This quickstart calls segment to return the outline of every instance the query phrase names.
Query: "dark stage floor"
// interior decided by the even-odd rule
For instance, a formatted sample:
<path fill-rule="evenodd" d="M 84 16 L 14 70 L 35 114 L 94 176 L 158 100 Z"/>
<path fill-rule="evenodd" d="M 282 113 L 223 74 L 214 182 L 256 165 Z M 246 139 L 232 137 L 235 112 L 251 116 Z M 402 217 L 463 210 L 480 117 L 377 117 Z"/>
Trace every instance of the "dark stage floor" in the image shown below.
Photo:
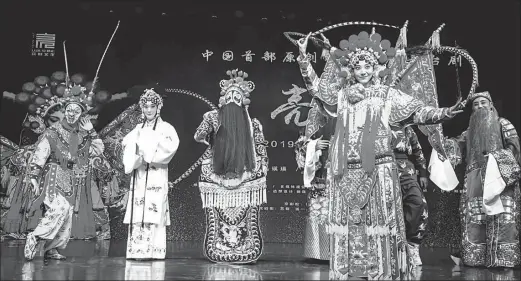
<path fill-rule="evenodd" d="M 260 260 L 254 265 L 236 266 L 210 263 L 202 255 L 201 243 L 191 242 L 169 242 L 166 261 L 143 262 L 125 261 L 125 254 L 126 241 L 70 241 L 68 248 L 61 252 L 69 258 L 65 261 L 56 261 L 44 262 L 41 251 L 32 262 L 25 262 L 23 255 L 24 240 L 13 240 L 0 243 L 1 255 L 0 280 L 142 280 L 328 280 L 328 265 L 307 263 L 301 256 L 301 244 L 266 244 L 264 253 Z M 422 249 L 421 254 L 425 265 L 416 271 L 418 280 L 519 280 L 521 275 L 519 269 L 511 270 L 492 270 L 481 268 L 456 267 L 449 258 L 447 249 Z"/>

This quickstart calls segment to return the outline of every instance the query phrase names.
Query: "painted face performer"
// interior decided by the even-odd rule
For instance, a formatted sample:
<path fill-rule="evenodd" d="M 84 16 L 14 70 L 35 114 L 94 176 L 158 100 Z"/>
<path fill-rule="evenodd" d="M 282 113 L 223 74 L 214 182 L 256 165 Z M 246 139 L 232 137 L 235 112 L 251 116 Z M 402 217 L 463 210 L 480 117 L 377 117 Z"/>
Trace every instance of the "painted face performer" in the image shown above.
<path fill-rule="evenodd" d="M 341 76 L 346 78 L 346 83 L 338 91 L 336 110 L 337 121 L 334 135 L 329 144 L 329 159 L 330 165 L 327 172 L 327 185 L 329 196 L 329 214 L 328 223 L 331 234 L 330 279 L 347 280 L 350 276 L 355 277 L 394 279 L 409 275 L 413 267 L 407 246 L 400 188 L 391 144 L 391 126 L 400 127 L 413 124 L 434 124 L 453 118 L 459 111 L 460 103 L 450 108 L 437 108 L 425 106 L 418 100 L 398 90 L 383 84 L 379 79 L 389 74 L 386 70 L 388 59 L 397 53 L 388 40 L 383 40 L 378 33 L 361 32 L 357 35 L 351 35 L 349 39 L 340 41 L 340 49 L 332 48 L 332 53 L 341 69 Z M 309 61 L 306 50 L 310 34 L 298 42 L 300 53 L 298 60 L 303 77 L 308 88 L 315 88 L 316 75 Z"/>
<path fill-rule="evenodd" d="M 64 114 L 63 120 L 55 123 L 43 132 L 36 144 L 36 150 L 29 161 L 30 175 L 30 181 L 37 195 L 42 188 L 43 201 L 46 207 L 47 211 L 34 230 L 27 237 L 25 248 L 25 257 L 29 260 L 34 258 L 38 239 L 46 239 L 45 250 L 45 258 L 56 259 L 65 259 L 56 249 L 64 249 L 70 239 L 73 215 L 79 205 L 82 191 L 90 180 L 90 163 L 89 158 L 103 153 L 104 145 L 98 137 L 89 118 L 86 114 L 91 108 L 91 103 L 87 98 L 84 87 L 77 85 L 66 89 L 63 100 Z"/>
<path fill-rule="evenodd" d="M 466 168 L 463 192 L 461 196 L 460 209 L 462 237 L 461 253 L 454 256 L 461 258 L 463 263 L 468 266 L 507 267 L 514 267 L 521 264 L 521 256 L 519 242 L 520 209 L 519 205 L 520 199 L 519 181 L 521 177 L 520 166 L 521 160 L 519 136 L 510 121 L 499 116 L 494 106 L 489 92 L 481 92 L 470 95 L 468 99 L 471 103 L 472 112 L 468 129 L 458 137 L 446 140 L 444 145 L 452 165 L 465 164 Z"/>
<path fill-rule="evenodd" d="M 124 223 L 130 224 L 126 255 L 127 259 L 165 259 L 166 253 L 166 226 L 170 225 L 170 220 L 168 200 L 168 165 L 179 147 L 179 139 L 175 128 L 167 122 L 161 119 L 160 112 L 163 105 L 163 98 L 152 89 L 146 89 L 140 98 L 139 103 L 144 121 L 136 126 L 129 134 L 124 137 L 122 142 L 123 150 L 123 162 L 126 175 L 132 173 L 130 188 Z"/>
<path fill-rule="evenodd" d="M 25 180 L 30 157 L 35 152 L 37 138 L 31 143 L 31 135 L 40 136 L 47 129 L 62 121 L 65 116 L 65 105 L 67 101 L 65 94 L 67 88 L 66 83 L 72 83 L 69 88 L 74 86 L 82 87 L 91 87 L 82 74 L 74 74 L 68 82 L 66 72 L 58 71 L 49 76 L 39 76 L 32 82 L 23 83 L 22 92 L 16 95 L 4 92 L 4 98 L 13 100 L 21 104 L 27 104 L 28 112 L 23 123 L 22 138 L 21 142 L 29 145 L 21 146 L 9 159 L 6 168 L 5 180 L 9 183 L 9 195 L 4 204 L 3 210 L 6 214 L 2 217 L 1 228 L 12 238 L 25 238 L 26 232 L 34 230 L 43 216 L 44 211 L 41 207 L 44 200 L 43 196 L 39 197 L 37 201 L 33 201 L 35 195 L 30 183 Z M 101 199 L 103 191 L 101 191 L 112 178 L 112 172 L 108 163 L 101 154 L 89 158 L 92 170 L 90 181 L 86 183 L 86 188 L 81 189 L 80 199 L 80 206 L 75 206 L 75 214 L 72 225 L 71 238 L 80 239 L 101 238 L 110 236 L 110 227 L 108 223 L 108 212 Z M 118 99 L 105 91 L 100 91 L 95 88 L 91 108 L 89 118 L 95 122 L 97 116 L 94 108 L 100 109 L 103 104 Z M 97 229 L 98 225 L 103 230 L 98 234 Z"/>
<path fill-rule="evenodd" d="M 199 185 L 203 206 L 206 210 L 207 224 L 206 235 L 204 245 L 204 253 L 209 260 L 215 262 L 244 263 L 254 263 L 262 253 L 263 242 L 260 230 L 259 217 L 259 206 L 266 202 L 266 179 L 268 160 L 262 126 L 258 119 L 250 118 L 247 107 L 250 103 L 250 94 L 254 89 L 254 83 L 245 79 L 249 76 L 245 72 L 236 70 L 226 72 L 231 78 L 220 82 L 222 96 L 219 101 L 220 109 L 208 112 L 203 115 L 203 120 L 197 129 L 194 138 L 197 142 L 205 143 L 211 147 L 210 152 L 202 163 Z"/>

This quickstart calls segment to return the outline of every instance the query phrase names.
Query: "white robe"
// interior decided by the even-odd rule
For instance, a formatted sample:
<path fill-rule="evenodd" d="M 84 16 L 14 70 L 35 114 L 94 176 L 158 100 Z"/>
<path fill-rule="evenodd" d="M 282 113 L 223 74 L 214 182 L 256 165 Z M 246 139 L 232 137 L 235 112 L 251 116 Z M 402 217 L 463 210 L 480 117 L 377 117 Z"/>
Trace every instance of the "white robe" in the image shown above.
<path fill-rule="evenodd" d="M 166 250 L 166 226 L 170 225 L 168 198 L 168 164 L 175 154 L 179 145 L 179 139 L 175 128 L 168 123 L 159 118 L 155 130 L 151 127 L 142 128 L 143 124 L 139 124 L 122 140 L 123 152 L 123 161 L 125 173 L 131 174 L 130 188 L 124 223 L 127 224 L 134 223 L 133 230 L 129 235 L 129 241 L 127 245 L 127 258 L 164 258 Z M 131 212 L 133 214 L 131 223 Z M 149 167 L 147 176 L 147 166 Z M 134 176 L 136 182 L 134 186 Z"/>

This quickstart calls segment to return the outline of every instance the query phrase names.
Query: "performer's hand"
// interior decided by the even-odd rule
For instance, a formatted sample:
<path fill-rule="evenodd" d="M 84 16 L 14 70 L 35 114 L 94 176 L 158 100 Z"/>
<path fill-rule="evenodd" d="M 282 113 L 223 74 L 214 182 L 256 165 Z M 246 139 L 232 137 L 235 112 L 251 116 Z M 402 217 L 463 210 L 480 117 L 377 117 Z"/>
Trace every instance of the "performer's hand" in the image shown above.
<path fill-rule="evenodd" d="M 328 148 L 330 143 L 330 141 L 328 140 L 322 140 L 322 136 L 321 136 L 316 143 L 315 149 L 316 151 Z"/>
<path fill-rule="evenodd" d="M 426 177 L 420 177 L 420 185 L 423 190 L 426 191 L 428 184 L 428 178 Z"/>
<path fill-rule="evenodd" d="M 455 105 L 449 108 L 449 110 L 447 114 L 448 117 L 452 119 L 453 118 L 458 114 L 463 112 L 464 105 L 462 101 L 462 98 L 460 97 Z"/>
<path fill-rule="evenodd" d="M 88 131 L 92 130 L 93 128 L 93 126 L 90 120 L 87 116 L 85 116 L 81 118 L 80 122 L 80 126 L 83 130 Z"/>
<path fill-rule="evenodd" d="M 297 42 L 299 49 L 299 50 L 302 55 L 305 55 L 306 53 L 309 37 L 310 37 L 312 33 L 311 32 L 304 38 L 302 38 L 297 41 Z"/>
<path fill-rule="evenodd" d="M 127 206 L 128 200 L 128 198 L 129 192 L 126 192 L 122 198 L 109 207 L 119 211 L 120 212 L 125 212 Z"/>
<path fill-rule="evenodd" d="M 326 45 L 326 47 L 329 47 L 330 49 L 331 45 L 329 39 L 324 36 L 323 33 L 320 33 L 320 35 L 322 38 L 322 39 Z"/>
<path fill-rule="evenodd" d="M 36 195 L 40 194 L 39 193 L 39 184 L 36 179 L 32 179 L 30 180 L 32 187 L 33 193 Z"/>

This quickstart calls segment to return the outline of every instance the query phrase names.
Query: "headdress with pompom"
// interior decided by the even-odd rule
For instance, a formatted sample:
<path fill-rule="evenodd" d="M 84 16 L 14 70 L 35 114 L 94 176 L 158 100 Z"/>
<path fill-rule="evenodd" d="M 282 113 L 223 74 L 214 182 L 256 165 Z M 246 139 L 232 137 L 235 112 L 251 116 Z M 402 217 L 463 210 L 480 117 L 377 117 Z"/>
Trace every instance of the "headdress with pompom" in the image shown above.
<path fill-rule="evenodd" d="M 229 103 L 233 102 L 240 106 L 244 105 L 246 106 L 251 103 L 250 97 L 250 93 L 255 89 L 255 84 L 251 81 L 246 81 L 249 75 L 245 72 L 244 72 L 237 69 L 233 70 L 229 70 L 225 73 L 231 78 L 227 80 L 224 79 L 220 81 L 221 92 L 221 96 L 219 100 L 219 108 Z M 234 92 L 236 92 L 241 96 L 236 99 L 234 96 Z"/>
<path fill-rule="evenodd" d="M 157 106 L 157 111 L 156 116 L 160 116 L 160 111 L 163 105 L 163 100 L 161 96 L 156 92 L 155 93 L 154 88 L 150 88 L 152 89 L 145 89 L 143 94 L 140 97 L 139 101 L 139 105 L 143 111 L 144 106 L 149 102 Z"/>
<path fill-rule="evenodd" d="M 347 66 L 353 70 L 355 66 L 359 61 L 365 61 L 368 63 L 372 64 L 380 77 L 385 77 L 390 71 L 387 67 L 387 62 L 397 54 L 395 48 L 391 47 L 391 42 L 387 39 L 382 40 L 381 34 L 373 32 L 370 36 L 365 30 L 356 35 L 351 35 L 348 40 L 341 40 L 339 44 L 340 49 L 336 49 L 333 54 L 335 59 L 343 66 Z M 344 77 L 348 77 L 348 73 L 343 71 L 339 74 Z"/>

